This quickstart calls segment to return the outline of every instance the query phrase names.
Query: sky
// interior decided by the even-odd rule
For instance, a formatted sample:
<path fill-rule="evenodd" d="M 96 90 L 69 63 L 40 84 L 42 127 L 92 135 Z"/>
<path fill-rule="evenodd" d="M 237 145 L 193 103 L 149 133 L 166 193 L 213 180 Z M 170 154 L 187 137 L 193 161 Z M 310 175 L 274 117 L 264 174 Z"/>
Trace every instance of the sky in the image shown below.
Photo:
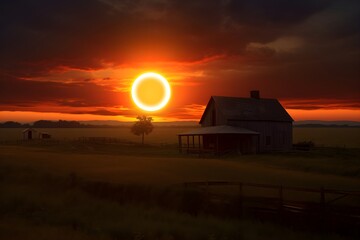
<path fill-rule="evenodd" d="M 42 119 L 59 120 L 110 120 L 133 121 L 135 116 L 145 113 L 136 107 L 131 98 L 131 85 L 137 76 L 150 71 L 162 74 L 170 83 L 172 94 L 170 101 L 164 109 L 148 114 L 158 121 L 199 120 L 211 95 L 224 96 L 249 97 L 249 90 L 259 90 L 261 97 L 278 99 L 295 120 L 360 120 L 360 0 L 303 0 L 299 1 L 281 0 L 200 0 L 123 0 L 39 0 L 35 1 L 21 0 L 6 0 L 0 2 L 0 121 L 12 120 L 25 122 Z"/>

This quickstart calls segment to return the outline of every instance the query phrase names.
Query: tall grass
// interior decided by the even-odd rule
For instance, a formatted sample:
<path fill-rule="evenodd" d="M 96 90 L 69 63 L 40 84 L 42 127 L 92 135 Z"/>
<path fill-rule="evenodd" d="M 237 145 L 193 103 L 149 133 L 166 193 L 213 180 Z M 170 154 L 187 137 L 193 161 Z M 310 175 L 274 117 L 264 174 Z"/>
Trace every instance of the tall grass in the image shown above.
<path fill-rule="evenodd" d="M 126 239 L 179 239 L 183 240 L 190 239 L 269 239 L 341 239 L 341 237 L 327 234 L 302 233 L 277 225 L 246 220 L 241 220 L 220 219 L 204 215 L 194 216 L 153 206 L 138 204 L 121 204 L 109 199 L 95 197 L 85 192 L 80 188 L 71 186 L 67 177 L 61 177 L 42 172 L 36 168 L 2 165 L 0 186 L 1 190 L 0 205 L 0 239 Z"/>
<path fill-rule="evenodd" d="M 222 218 L 200 214 L 196 216 L 185 213 L 181 207 L 181 200 L 175 193 L 166 191 L 167 187 L 187 181 L 209 181 L 213 180 L 238 181 L 280 184 L 293 186 L 338 188 L 346 190 L 359 190 L 360 182 L 360 149 L 331 148 L 305 152 L 231 156 L 202 159 L 195 156 L 178 155 L 176 144 L 172 143 L 176 129 L 171 129 L 175 132 L 162 132 L 158 131 L 159 135 L 149 135 L 149 144 L 151 137 L 166 140 L 167 144 L 154 141 L 155 145 L 141 146 L 134 144 L 129 144 L 126 135 L 122 135 L 126 141 L 112 144 L 86 143 L 70 140 L 43 144 L 36 141 L 19 145 L 0 145 L 0 239 L 161 239 L 175 240 L 190 239 L 316 239 L 342 239 L 342 237 L 325 234 L 300 232 L 280 225 L 247 220 L 238 220 Z M 111 188 L 106 193 L 102 189 L 108 185 L 123 185 L 122 197 L 127 201 L 121 201 L 112 197 Z M 102 182 L 100 188 L 90 182 Z M 169 194 L 174 194 L 173 200 L 169 200 Z M 157 197 L 162 195 L 163 202 Z M 139 192 L 147 192 L 143 196 Z M 170 138 L 163 138 L 164 134 Z M 105 134 L 101 131 L 96 134 Z M 88 131 L 94 129 L 82 129 Z"/>
<path fill-rule="evenodd" d="M 208 158 L 204 159 L 189 155 L 180 155 L 175 147 L 129 146 L 118 144 L 79 144 L 72 143 L 49 146 L 0 146 L 0 161 L 15 166 L 26 166 L 40 169 L 46 172 L 65 175 L 75 171 L 80 176 L 91 180 L 130 184 L 161 185 L 177 184 L 188 181 L 240 181 L 288 185 L 293 186 L 337 188 L 345 190 L 358 190 L 360 185 L 359 173 L 360 165 L 360 150 L 344 149 L 327 149 L 300 153 L 266 154 L 235 156 L 225 156 L 221 158 Z"/>

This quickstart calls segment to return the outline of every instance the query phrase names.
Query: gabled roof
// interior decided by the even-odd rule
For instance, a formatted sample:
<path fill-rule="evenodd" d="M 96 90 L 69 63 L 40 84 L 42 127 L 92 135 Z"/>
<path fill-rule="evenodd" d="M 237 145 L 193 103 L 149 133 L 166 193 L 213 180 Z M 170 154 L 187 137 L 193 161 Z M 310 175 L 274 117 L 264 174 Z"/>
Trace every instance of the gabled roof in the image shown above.
<path fill-rule="evenodd" d="M 256 135 L 260 133 L 253 131 L 252 131 L 248 129 L 244 128 L 230 126 L 224 125 L 222 125 L 220 126 L 200 127 L 191 131 L 186 132 L 184 133 L 178 134 L 179 136 L 194 135 L 205 135 L 224 134 L 245 134 Z"/>
<path fill-rule="evenodd" d="M 271 121 L 288 122 L 292 122 L 293 120 L 277 99 L 268 99 L 262 98 L 258 99 L 254 98 L 244 98 L 232 97 L 216 96 L 212 96 L 201 118 L 200 122 L 201 124 L 211 103 L 215 104 L 216 110 L 222 113 L 224 117 L 228 120 L 259 121 Z"/>
<path fill-rule="evenodd" d="M 38 131 L 32 128 L 28 128 L 24 130 L 23 129 L 23 133 L 30 131 L 32 131 L 36 132 Z"/>

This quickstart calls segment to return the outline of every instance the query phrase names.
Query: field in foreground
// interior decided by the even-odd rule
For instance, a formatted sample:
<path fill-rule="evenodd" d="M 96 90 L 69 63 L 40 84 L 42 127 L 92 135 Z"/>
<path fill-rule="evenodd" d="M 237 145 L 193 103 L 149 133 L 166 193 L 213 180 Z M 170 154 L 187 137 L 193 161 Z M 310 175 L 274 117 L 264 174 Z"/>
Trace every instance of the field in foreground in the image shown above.
<path fill-rule="evenodd" d="M 180 184 L 186 181 L 216 181 L 220 180 L 254 182 L 297 186 L 338 188 L 351 190 L 360 186 L 360 149 L 339 149 L 317 150 L 310 152 L 306 152 L 233 156 L 225 156 L 221 158 L 199 158 L 195 155 L 182 155 L 178 154 L 176 147 L 171 145 L 162 147 L 115 144 L 83 143 L 76 141 L 44 146 L 40 143 L 34 143 L 15 146 L 0 145 L 0 155 L 2 164 L 7 164 L 63 176 L 73 172 L 87 179 L 120 183 L 158 185 Z"/>
<path fill-rule="evenodd" d="M 158 147 L 115 144 L 86 144 L 78 142 L 68 142 L 44 145 L 35 142 L 21 145 L 0 145 L 1 194 L 0 201 L 0 237 L 4 239 L 148 239 L 322 239 L 341 239 L 345 238 L 332 234 L 301 232 L 281 225 L 253 220 L 234 220 L 203 215 L 194 216 L 157 205 L 139 204 L 129 202 L 121 204 L 113 200 L 92 195 L 77 187 L 69 187 L 69 176 L 76 176 L 83 181 L 97 181 L 162 189 L 166 189 L 186 181 L 199 181 L 222 180 L 280 184 L 288 186 L 326 187 L 347 190 L 360 190 L 360 149 L 337 149 L 319 150 L 312 152 L 239 156 L 229 156 L 222 158 L 201 158 L 179 155 L 175 146 Z"/>

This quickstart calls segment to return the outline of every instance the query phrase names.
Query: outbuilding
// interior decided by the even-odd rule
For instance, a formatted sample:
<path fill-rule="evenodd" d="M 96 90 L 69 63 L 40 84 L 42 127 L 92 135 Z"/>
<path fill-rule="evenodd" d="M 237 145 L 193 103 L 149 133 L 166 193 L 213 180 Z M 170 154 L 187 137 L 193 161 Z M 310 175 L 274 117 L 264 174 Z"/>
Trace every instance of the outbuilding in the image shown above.
<path fill-rule="evenodd" d="M 29 140 L 36 139 L 37 137 L 37 135 L 38 131 L 32 128 L 28 128 L 26 129 L 22 132 L 23 136 L 24 141 L 25 140 Z"/>

